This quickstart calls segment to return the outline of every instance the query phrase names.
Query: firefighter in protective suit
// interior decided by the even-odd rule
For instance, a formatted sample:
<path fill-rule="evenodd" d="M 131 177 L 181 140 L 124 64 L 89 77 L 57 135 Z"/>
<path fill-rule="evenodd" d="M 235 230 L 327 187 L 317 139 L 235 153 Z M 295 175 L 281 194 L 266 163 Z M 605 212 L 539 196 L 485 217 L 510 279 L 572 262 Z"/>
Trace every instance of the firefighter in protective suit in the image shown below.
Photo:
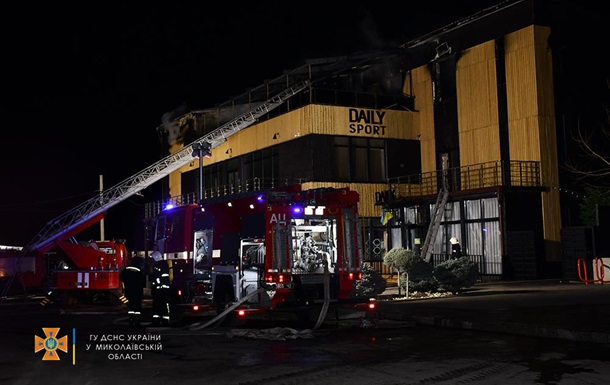
<path fill-rule="evenodd" d="M 155 250 L 151 255 L 154 260 L 152 272 L 151 289 L 153 314 L 152 323 L 153 326 L 168 326 L 170 319 L 170 306 L 171 288 L 170 271 L 168 262 L 162 259 L 161 253 Z"/>
<path fill-rule="evenodd" d="M 146 275 L 143 270 L 144 262 L 144 258 L 136 256 L 132 260 L 129 266 L 125 267 L 119 274 L 119 280 L 123 283 L 125 296 L 128 301 L 127 305 L 128 309 L 129 326 L 134 327 L 139 327 L 141 318 L 143 295 L 144 289 L 146 285 Z"/>

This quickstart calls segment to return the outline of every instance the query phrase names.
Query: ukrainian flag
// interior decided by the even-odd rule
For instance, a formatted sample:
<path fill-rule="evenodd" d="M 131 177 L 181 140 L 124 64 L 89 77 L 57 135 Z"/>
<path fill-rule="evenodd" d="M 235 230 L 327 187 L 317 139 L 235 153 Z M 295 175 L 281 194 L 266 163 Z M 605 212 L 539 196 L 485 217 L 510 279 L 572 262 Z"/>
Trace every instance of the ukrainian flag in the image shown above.
<path fill-rule="evenodd" d="M 386 225 L 393 217 L 393 216 L 392 212 L 387 210 L 384 207 L 382 210 L 382 214 L 380 220 L 383 225 Z"/>

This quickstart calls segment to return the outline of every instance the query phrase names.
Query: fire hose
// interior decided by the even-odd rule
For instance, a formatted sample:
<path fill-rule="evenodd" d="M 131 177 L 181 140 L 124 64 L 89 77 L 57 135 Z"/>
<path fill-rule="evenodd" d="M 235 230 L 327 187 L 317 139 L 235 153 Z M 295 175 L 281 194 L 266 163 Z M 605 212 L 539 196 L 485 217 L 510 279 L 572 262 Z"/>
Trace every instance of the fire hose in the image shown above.
<path fill-rule="evenodd" d="M 251 298 L 267 290 L 265 287 L 262 287 L 252 292 L 240 300 L 229 307 L 212 319 L 204 323 L 194 323 L 189 326 L 189 330 L 200 330 L 205 328 L 215 323 L 220 320 L 222 320 L 225 316 L 243 303 L 247 301 Z"/>
<path fill-rule="evenodd" d="M 212 319 L 204 323 L 194 323 L 189 326 L 189 330 L 201 330 L 223 319 L 226 315 L 251 298 L 267 290 L 265 287 L 262 287 L 254 291 L 229 307 Z M 326 317 L 330 302 L 330 275 L 327 261 L 325 261 L 324 266 L 324 302 L 316 324 L 312 330 L 317 330 L 321 326 Z"/>
<path fill-rule="evenodd" d="M 315 326 L 314 325 L 314 330 L 317 330 L 322 324 L 326 317 L 330 302 L 330 276 L 328 266 L 328 262 L 329 261 L 325 260 L 324 265 L 324 301 L 322 309 L 317 322 Z"/>

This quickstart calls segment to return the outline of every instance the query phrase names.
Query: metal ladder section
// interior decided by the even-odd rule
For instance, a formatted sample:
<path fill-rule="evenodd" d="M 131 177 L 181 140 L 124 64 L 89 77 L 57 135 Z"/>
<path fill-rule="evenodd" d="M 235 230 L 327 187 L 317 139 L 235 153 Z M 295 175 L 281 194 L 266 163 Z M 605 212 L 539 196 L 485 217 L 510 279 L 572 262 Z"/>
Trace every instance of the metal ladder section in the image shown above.
<path fill-rule="evenodd" d="M 421 250 L 421 255 L 424 260 L 429 263 L 431 259 L 432 253 L 432 246 L 434 243 L 445 211 L 445 207 L 447 202 L 449 193 L 447 189 L 443 187 L 439 192 L 435 205 L 433 219 L 430 224 L 429 227 L 424 244 Z"/>
<path fill-rule="evenodd" d="M 94 197 L 47 223 L 44 227 L 24 249 L 24 251 L 40 250 L 49 245 L 57 239 L 97 216 L 105 212 L 112 207 L 163 178 L 193 160 L 193 145 L 208 142 L 212 149 L 225 141 L 228 137 L 253 124 L 260 117 L 281 105 L 287 100 L 309 86 L 310 81 L 301 81 L 293 85 L 240 116 L 208 133 L 176 152 L 112 187 L 106 190 L 100 195 Z"/>

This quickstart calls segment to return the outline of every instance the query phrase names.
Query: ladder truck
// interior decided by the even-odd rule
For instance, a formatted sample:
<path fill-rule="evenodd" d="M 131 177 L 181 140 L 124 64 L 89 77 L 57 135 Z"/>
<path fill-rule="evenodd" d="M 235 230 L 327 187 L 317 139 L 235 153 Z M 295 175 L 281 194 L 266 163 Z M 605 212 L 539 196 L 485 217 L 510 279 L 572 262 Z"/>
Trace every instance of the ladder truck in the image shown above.
<path fill-rule="evenodd" d="M 127 264 L 127 252 L 123 242 L 117 241 L 80 243 L 74 238 L 81 232 L 102 220 L 108 210 L 175 171 L 191 162 L 202 148 L 210 151 L 225 141 L 230 136 L 255 123 L 257 119 L 283 104 L 286 100 L 309 87 L 309 80 L 297 82 L 243 114 L 199 138 L 170 155 L 54 219 L 48 222 L 26 246 L 10 253 L 0 253 L 0 259 L 10 265 L 8 278 L 2 287 L 2 299 L 10 292 L 12 285 L 24 283 L 23 276 L 29 277 L 27 281 L 33 285 L 43 285 L 44 281 L 52 280 L 51 287 L 67 299 L 74 300 L 78 297 L 93 297 L 103 293 L 114 292 L 119 289 L 118 275 L 121 268 Z M 59 267 L 50 272 L 42 270 L 47 253 L 58 249 L 65 253 Z M 34 267 L 36 271 L 23 271 L 29 266 Z"/>
<path fill-rule="evenodd" d="M 176 315 L 188 317 L 212 313 L 229 315 L 233 319 L 246 319 L 250 316 L 263 314 L 270 317 L 280 314 L 303 321 L 322 311 L 324 306 L 355 311 L 364 315 L 375 308 L 368 298 L 357 297 L 355 287 L 356 281 L 362 279 L 363 235 L 358 213 L 359 193 L 348 188 L 316 188 L 303 190 L 300 183 L 271 189 L 203 200 L 201 204 L 189 204 L 166 209 L 154 218 L 154 253 L 159 253 L 170 263 Z"/>

